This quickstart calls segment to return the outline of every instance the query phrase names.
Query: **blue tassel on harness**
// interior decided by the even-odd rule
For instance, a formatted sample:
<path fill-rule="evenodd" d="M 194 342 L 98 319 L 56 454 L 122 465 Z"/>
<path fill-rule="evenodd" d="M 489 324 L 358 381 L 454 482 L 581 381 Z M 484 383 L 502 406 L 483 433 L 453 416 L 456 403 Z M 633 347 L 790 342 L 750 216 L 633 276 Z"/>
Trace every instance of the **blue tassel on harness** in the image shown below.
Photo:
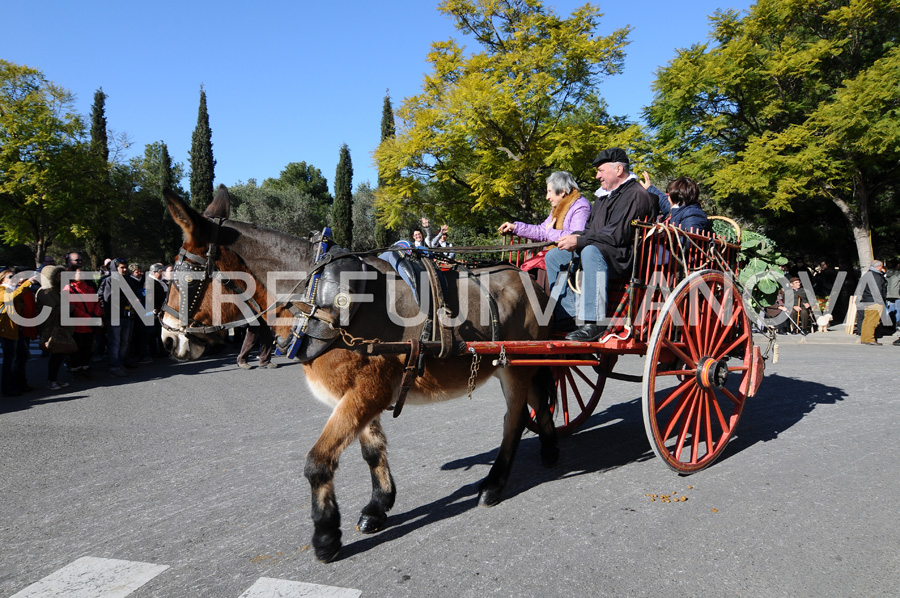
<path fill-rule="evenodd" d="M 294 359 L 299 349 L 306 334 L 305 329 L 308 322 L 307 318 L 300 318 L 292 332 L 293 339 L 287 350 L 286 356 L 290 359 Z M 323 228 L 323 231 L 316 252 L 314 263 L 318 263 L 329 249 L 332 233 L 330 227 Z M 316 292 L 321 272 L 314 274 L 306 290 L 305 300 L 310 304 L 314 304 Z"/>

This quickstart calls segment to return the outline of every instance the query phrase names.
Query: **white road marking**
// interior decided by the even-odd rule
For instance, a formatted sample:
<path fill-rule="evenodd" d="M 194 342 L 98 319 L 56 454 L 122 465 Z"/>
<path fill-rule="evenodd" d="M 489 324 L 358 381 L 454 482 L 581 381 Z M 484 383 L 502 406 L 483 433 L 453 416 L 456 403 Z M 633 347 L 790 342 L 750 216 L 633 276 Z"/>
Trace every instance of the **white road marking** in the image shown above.
<path fill-rule="evenodd" d="M 359 598 L 363 592 L 359 590 L 277 579 L 262 577 L 238 598 Z"/>
<path fill-rule="evenodd" d="M 10 597 L 13 598 L 55 598 L 63 596 L 67 598 L 124 598 L 168 568 L 166 565 L 90 557 L 83 557 L 60 569 Z"/>

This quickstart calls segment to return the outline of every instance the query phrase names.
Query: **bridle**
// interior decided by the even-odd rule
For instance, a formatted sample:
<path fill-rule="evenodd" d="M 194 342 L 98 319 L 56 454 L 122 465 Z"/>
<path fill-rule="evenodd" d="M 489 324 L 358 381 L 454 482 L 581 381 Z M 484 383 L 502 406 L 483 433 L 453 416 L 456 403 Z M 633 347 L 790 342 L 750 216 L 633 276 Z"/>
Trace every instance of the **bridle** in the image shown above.
<path fill-rule="evenodd" d="M 254 322 L 265 313 L 252 297 L 245 300 L 253 312 L 253 316 L 220 325 L 206 325 L 193 319 L 193 315 L 198 307 L 205 291 L 213 279 L 217 279 L 224 288 L 236 294 L 246 292 L 215 267 L 219 253 L 218 234 L 225 218 L 217 218 L 213 224 L 212 234 L 205 257 L 188 251 L 182 246 L 173 269 L 173 274 L 166 300 L 158 317 L 162 327 L 171 332 L 188 335 L 208 335 L 231 329 Z M 177 310 L 169 306 L 169 296 L 173 287 L 179 292 L 179 306 Z M 170 326 L 163 319 L 163 314 L 170 314 L 180 323 L 177 327 Z"/>

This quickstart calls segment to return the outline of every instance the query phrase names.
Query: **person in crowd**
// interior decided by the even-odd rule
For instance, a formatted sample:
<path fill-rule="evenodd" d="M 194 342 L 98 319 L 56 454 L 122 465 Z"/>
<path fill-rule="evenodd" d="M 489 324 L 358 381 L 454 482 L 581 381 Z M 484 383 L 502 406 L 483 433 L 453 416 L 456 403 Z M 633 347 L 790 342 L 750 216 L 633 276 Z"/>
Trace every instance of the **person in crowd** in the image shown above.
<path fill-rule="evenodd" d="M 0 377 L 0 389 L 5 397 L 18 396 L 30 389 L 19 374 L 24 370 L 24 363 L 19 351 L 20 326 L 12 317 L 11 313 L 23 314 L 24 295 L 31 292 L 31 286 L 39 283 L 39 277 L 36 273 L 29 278 L 19 281 L 13 279 L 16 273 L 13 268 L 5 268 L 0 273 L 0 344 L 3 354 L 2 379 Z"/>
<path fill-rule="evenodd" d="M 14 374 L 18 382 L 18 387 L 24 391 L 34 390 L 27 380 L 27 362 L 31 356 L 30 344 L 39 337 L 37 325 L 29 322 L 34 322 L 38 312 L 35 296 L 40 284 L 40 277 L 38 271 L 22 268 L 16 268 L 16 275 L 20 277 L 33 276 L 37 278 L 37 284 L 30 286 L 19 298 L 21 303 L 17 311 L 27 322 L 19 326 L 19 338 L 17 344 L 17 356 Z"/>
<path fill-rule="evenodd" d="M 711 225 L 700 203 L 699 196 L 699 185 L 690 177 L 680 177 L 672 181 L 667 186 L 665 193 L 660 190 L 652 184 L 648 173 L 643 170 L 641 186 L 658 198 L 659 217 L 662 222 L 693 232 L 711 232 Z"/>
<path fill-rule="evenodd" d="M 413 243 L 413 247 L 417 249 L 424 250 L 428 248 L 427 238 L 430 236 L 430 230 L 429 219 L 424 216 L 421 220 L 421 228 L 414 229 L 412 232 Z"/>
<path fill-rule="evenodd" d="M 98 293 L 99 293 L 105 327 L 107 331 L 107 350 L 110 375 L 114 377 L 123 377 L 128 375 L 125 369 L 126 360 L 135 320 L 135 308 L 126 295 L 125 289 L 129 289 L 135 296 L 140 297 L 140 289 L 134 279 L 130 276 L 127 259 L 118 258 L 113 260 L 112 265 L 115 269 L 110 275 L 102 279 Z"/>
<path fill-rule="evenodd" d="M 38 270 L 42 270 L 46 267 L 53 266 L 56 264 L 56 259 L 51 256 L 45 255 L 41 262 L 41 266 Z"/>
<path fill-rule="evenodd" d="M 272 354 L 274 346 L 274 336 L 271 330 L 263 320 L 259 319 L 256 323 L 251 323 L 247 327 L 243 343 L 237 357 L 237 365 L 243 369 L 253 369 L 248 360 L 249 354 L 255 347 L 259 346 L 259 367 L 273 369 L 279 365 L 271 361 Z"/>
<path fill-rule="evenodd" d="M 74 271 L 78 268 L 83 268 L 83 260 L 82 255 L 78 252 L 71 252 L 65 255 L 65 267 L 67 271 Z"/>
<path fill-rule="evenodd" d="M 566 336 L 567 340 L 596 341 L 606 329 L 601 322 L 606 319 L 607 276 L 619 277 L 630 274 L 633 256 L 633 222 L 637 220 L 655 219 L 658 211 L 657 202 L 631 175 L 629 160 L 625 151 L 620 148 L 608 148 L 599 154 L 592 163 L 602 187 L 610 193 L 594 202 L 584 230 L 561 236 L 557 241 L 557 247 L 548 251 L 545 260 L 548 278 L 558 299 L 557 307 L 559 316 L 579 317 L 584 323 Z M 581 300 L 578 305 L 566 282 L 568 266 L 574 257 L 579 257 L 583 271 Z"/>
<path fill-rule="evenodd" d="M 426 243 L 430 248 L 443 247 L 441 248 L 452 247 L 452 243 L 449 242 L 448 235 L 449 229 L 448 225 L 443 224 L 437 233 L 432 237 L 426 237 Z M 442 253 L 438 255 L 441 257 L 445 257 L 452 260 L 455 256 L 455 252 L 450 252 L 448 253 Z"/>
<path fill-rule="evenodd" d="M 894 261 L 891 267 L 886 270 L 885 277 L 887 285 L 886 296 L 886 307 L 891 318 L 893 326 L 896 328 L 900 322 L 900 262 Z"/>
<path fill-rule="evenodd" d="M 74 271 L 74 278 L 63 287 L 63 292 L 68 295 L 67 300 L 71 317 L 76 319 L 73 334 L 78 350 L 68 358 L 68 368 L 75 379 L 92 379 L 90 368 L 92 352 L 97 330 L 102 330 L 103 314 L 97 294 L 97 290 L 94 286 L 90 277 L 81 267 L 76 267 Z"/>
<path fill-rule="evenodd" d="M 789 279 L 793 297 L 792 307 L 789 311 L 785 306 L 783 309 L 788 312 L 791 321 L 793 325 L 791 332 L 801 332 L 808 335 L 811 332 L 813 319 L 813 312 L 804 289 L 802 287 L 801 280 L 798 276 L 794 276 Z"/>
<path fill-rule="evenodd" d="M 167 268 L 161 263 L 154 263 L 150 267 L 146 285 L 147 309 L 152 311 L 154 317 L 153 326 L 148 339 L 148 352 L 151 357 L 163 357 L 166 353 L 162 342 L 161 333 L 162 329 L 159 316 L 166 301 L 168 290 L 168 283 L 164 276 Z"/>
<path fill-rule="evenodd" d="M 145 276 L 145 269 L 138 263 L 130 264 L 130 284 L 134 285 L 139 291 L 138 296 L 141 302 L 141 306 L 135 306 L 135 312 L 130 351 L 130 355 L 141 364 L 148 364 L 153 362 L 152 358 L 149 354 L 149 339 L 152 334 L 154 326 L 152 322 L 147 324 L 144 319 L 153 309 L 152 305 L 148 303 L 148 299 L 146 295 Z"/>
<path fill-rule="evenodd" d="M 36 294 L 36 302 L 44 318 L 40 325 L 40 332 L 41 346 L 46 347 L 49 353 L 48 366 L 48 390 L 59 390 L 68 386 L 68 382 L 58 380 L 59 371 L 67 353 L 55 352 L 47 342 L 54 336 L 62 334 L 73 338 L 73 329 L 62 324 L 61 273 L 65 270 L 64 266 L 47 266 L 41 270 L 41 287 Z"/>
<path fill-rule="evenodd" d="M 879 346 L 883 344 L 876 340 L 875 333 L 881 318 L 887 290 L 887 284 L 884 274 L 886 269 L 882 261 L 875 260 L 867 272 L 860 278 L 860 283 L 863 287 L 859 305 L 864 308 L 865 313 L 860 330 L 860 342 L 865 345 Z"/>

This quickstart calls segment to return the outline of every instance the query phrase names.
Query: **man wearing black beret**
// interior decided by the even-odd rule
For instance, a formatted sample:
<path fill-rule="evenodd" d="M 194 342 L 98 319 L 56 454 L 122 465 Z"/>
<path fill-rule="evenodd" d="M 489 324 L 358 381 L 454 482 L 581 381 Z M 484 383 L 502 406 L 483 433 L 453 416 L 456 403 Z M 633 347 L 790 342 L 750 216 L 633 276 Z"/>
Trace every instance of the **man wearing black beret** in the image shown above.
<path fill-rule="evenodd" d="M 599 154 L 591 164 L 598 169 L 596 177 L 608 194 L 595 200 L 585 230 L 561 237 L 556 248 L 549 250 L 545 257 L 548 279 L 555 281 L 553 295 L 558 297 L 557 316 L 577 317 L 584 324 L 567 335 L 568 340 L 591 342 L 600 338 L 605 330 L 607 295 L 607 279 L 631 275 L 634 229 L 632 222 L 636 220 L 655 220 L 658 210 L 658 201 L 641 186 L 635 177 L 631 176 L 628 156 L 621 148 L 608 148 Z M 566 283 L 568 265 L 574 256 L 580 257 L 583 272 L 582 293 L 578 302 Z"/>

